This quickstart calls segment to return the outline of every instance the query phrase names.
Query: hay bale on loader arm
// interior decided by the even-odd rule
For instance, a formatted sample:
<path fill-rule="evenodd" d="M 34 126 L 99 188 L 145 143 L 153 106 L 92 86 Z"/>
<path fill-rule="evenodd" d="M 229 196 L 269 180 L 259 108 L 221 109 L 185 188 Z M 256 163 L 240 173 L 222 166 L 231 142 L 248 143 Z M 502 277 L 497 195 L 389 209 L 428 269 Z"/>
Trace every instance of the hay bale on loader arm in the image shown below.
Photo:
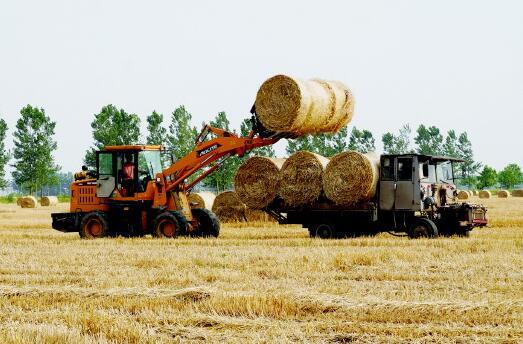
<path fill-rule="evenodd" d="M 336 132 L 352 120 L 354 108 L 354 100 L 351 92 L 342 82 L 316 79 L 310 80 L 303 80 L 283 75 L 276 75 L 266 80 L 259 89 L 256 97 L 255 106 L 258 118 L 265 128 L 277 132 L 284 132 L 300 135 L 316 133 Z"/>

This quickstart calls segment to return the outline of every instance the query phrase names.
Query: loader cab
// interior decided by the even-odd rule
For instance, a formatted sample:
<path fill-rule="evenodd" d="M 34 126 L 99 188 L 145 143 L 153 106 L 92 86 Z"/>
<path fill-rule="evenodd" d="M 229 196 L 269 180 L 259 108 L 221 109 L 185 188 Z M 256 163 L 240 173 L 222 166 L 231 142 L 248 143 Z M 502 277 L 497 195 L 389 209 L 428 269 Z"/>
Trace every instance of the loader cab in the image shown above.
<path fill-rule="evenodd" d="M 380 210 L 417 211 L 423 210 L 430 206 L 439 206 L 447 204 L 453 199 L 456 189 L 454 175 L 454 164 L 463 160 L 453 158 L 416 154 L 381 155 L 380 167 L 379 202 Z"/>
<path fill-rule="evenodd" d="M 156 174 L 162 171 L 162 166 L 160 154 L 162 150 L 162 146 L 129 145 L 131 146 L 108 146 L 103 150 L 96 153 L 97 169 L 97 180 L 96 191 L 97 197 L 104 198 L 129 198 L 146 191 L 149 181 L 153 180 Z"/>

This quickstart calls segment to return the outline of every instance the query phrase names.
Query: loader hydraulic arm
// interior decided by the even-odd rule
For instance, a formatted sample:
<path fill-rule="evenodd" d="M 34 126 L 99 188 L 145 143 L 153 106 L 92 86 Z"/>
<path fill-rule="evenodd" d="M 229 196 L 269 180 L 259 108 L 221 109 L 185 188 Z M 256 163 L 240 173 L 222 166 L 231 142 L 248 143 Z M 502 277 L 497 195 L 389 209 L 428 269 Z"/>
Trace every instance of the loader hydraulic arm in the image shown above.
<path fill-rule="evenodd" d="M 190 190 L 195 185 L 204 178 L 220 167 L 224 160 L 229 157 L 235 155 L 242 156 L 247 152 L 255 148 L 275 144 L 280 138 L 264 138 L 257 135 L 252 130 L 247 137 L 240 137 L 233 133 L 205 124 L 202 130 L 196 139 L 195 146 L 193 150 L 185 156 L 175 162 L 169 167 L 163 171 L 163 176 L 166 184 L 165 188 L 167 192 L 183 185 L 186 191 Z M 189 185 L 184 185 L 185 180 L 190 176 L 200 171 L 203 170 Z M 207 140 L 208 134 L 214 134 L 214 138 Z"/>

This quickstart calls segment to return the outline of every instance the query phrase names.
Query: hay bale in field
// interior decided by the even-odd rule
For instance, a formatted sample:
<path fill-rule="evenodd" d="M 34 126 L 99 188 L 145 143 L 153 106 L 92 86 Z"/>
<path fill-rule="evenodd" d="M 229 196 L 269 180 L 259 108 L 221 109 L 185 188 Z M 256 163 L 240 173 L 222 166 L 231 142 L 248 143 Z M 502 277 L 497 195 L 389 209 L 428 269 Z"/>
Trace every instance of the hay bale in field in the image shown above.
<path fill-rule="evenodd" d="M 316 79 L 312 80 L 302 80 L 283 75 L 276 75 L 266 80 L 258 90 L 255 103 L 256 112 L 260 121 L 267 129 L 278 132 L 288 132 L 301 135 L 310 133 L 335 132 L 342 128 L 352 119 L 354 107 L 354 100 L 351 92 L 342 82 Z"/>
<path fill-rule="evenodd" d="M 288 158 L 283 165 L 280 171 L 280 188 L 278 193 L 287 205 L 293 207 L 310 204 L 317 200 L 322 195 L 322 179 L 324 171 L 330 160 L 317 154 L 306 151 L 299 151 Z"/>
<path fill-rule="evenodd" d="M 35 208 L 37 205 L 37 201 L 35 197 L 31 196 L 24 196 L 20 202 L 20 206 L 23 208 Z"/>
<path fill-rule="evenodd" d="M 203 208 L 207 209 L 212 210 L 213 204 L 216 196 L 211 192 L 204 191 L 200 192 L 190 193 L 188 196 L 188 200 L 191 207 L 192 208 Z"/>
<path fill-rule="evenodd" d="M 21 206 L 21 204 L 23 197 L 17 197 L 16 202 L 17 205 L 20 206 Z"/>
<path fill-rule="evenodd" d="M 378 180 L 379 160 L 378 156 L 374 153 L 368 153 L 364 154 L 354 151 L 350 151 L 340 153 L 332 157 L 325 170 L 323 177 L 323 189 L 326 197 L 338 204 L 343 205 L 349 205 L 368 200 L 375 195 Z"/>
<path fill-rule="evenodd" d="M 499 190 L 497 193 L 498 198 L 508 198 L 510 195 L 509 191 L 505 190 Z"/>
<path fill-rule="evenodd" d="M 465 200 L 469 198 L 470 197 L 470 193 L 469 192 L 465 190 L 462 190 L 458 192 L 457 197 L 457 198 L 461 200 Z"/>
<path fill-rule="evenodd" d="M 472 190 L 472 194 L 473 196 L 477 196 L 478 195 L 478 191 L 476 190 Z"/>
<path fill-rule="evenodd" d="M 491 194 L 492 195 L 490 191 L 486 190 L 480 190 L 478 196 L 479 194 L 479 198 L 484 198 L 486 199 L 491 198 Z"/>
<path fill-rule="evenodd" d="M 473 194 L 472 190 L 466 190 L 470 197 L 474 196 L 473 195 Z"/>
<path fill-rule="evenodd" d="M 226 191 L 217 195 L 215 199 L 212 207 L 212 211 L 216 214 L 221 222 L 232 222 L 245 221 L 246 219 L 245 212 L 246 214 L 246 205 L 241 201 L 236 192 L 232 191 Z"/>
<path fill-rule="evenodd" d="M 58 204 L 58 198 L 55 196 L 43 196 L 40 201 L 40 204 L 43 206 L 54 206 Z"/>
<path fill-rule="evenodd" d="M 512 196 L 517 197 L 523 197 L 523 189 L 515 189 L 514 191 L 513 189 Z"/>
<path fill-rule="evenodd" d="M 286 159 L 269 158 L 265 157 L 252 157 L 242 164 L 236 173 L 234 181 L 235 185 L 235 190 L 242 202 L 246 204 L 248 208 L 257 209 L 262 209 L 271 203 L 277 195 L 280 185 L 280 170 Z"/>

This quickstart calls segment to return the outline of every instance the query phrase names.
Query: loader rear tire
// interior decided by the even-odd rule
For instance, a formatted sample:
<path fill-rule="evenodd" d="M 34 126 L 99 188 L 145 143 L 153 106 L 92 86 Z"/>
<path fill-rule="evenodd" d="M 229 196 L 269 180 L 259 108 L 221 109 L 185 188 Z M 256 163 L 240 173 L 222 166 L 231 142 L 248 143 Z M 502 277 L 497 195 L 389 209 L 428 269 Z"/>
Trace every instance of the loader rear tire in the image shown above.
<path fill-rule="evenodd" d="M 180 223 L 177 216 L 171 212 L 167 211 L 157 215 L 153 222 L 152 227 L 152 233 L 153 237 L 164 238 L 174 238 L 179 235 L 183 234 L 184 229 Z"/>
<path fill-rule="evenodd" d="M 413 239 L 422 238 L 433 238 L 438 236 L 438 231 L 437 227 L 433 221 L 427 218 L 416 218 L 411 224 L 407 234 L 408 234 L 409 238 Z"/>
<path fill-rule="evenodd" d="M 84 239 L 90 239 L 101 238 L 107 235 L 109 229 L 109 225 L 106 214 L 102 212 L 92 212 L 85 214 L 81 221 L 79 232 L 80 237 Z"/>
<path fill-rule="evenodd" d="M 196 208 L 192 209 L 192 213 L 193 217 L 197 220 L 198 224 L 198 228 L 195 233 L 195 236 L 208 237 L 218 237 L 220 232 L 220 224 L 219 220 L 213 212 L 207 209 L 203 208 Z"/>

